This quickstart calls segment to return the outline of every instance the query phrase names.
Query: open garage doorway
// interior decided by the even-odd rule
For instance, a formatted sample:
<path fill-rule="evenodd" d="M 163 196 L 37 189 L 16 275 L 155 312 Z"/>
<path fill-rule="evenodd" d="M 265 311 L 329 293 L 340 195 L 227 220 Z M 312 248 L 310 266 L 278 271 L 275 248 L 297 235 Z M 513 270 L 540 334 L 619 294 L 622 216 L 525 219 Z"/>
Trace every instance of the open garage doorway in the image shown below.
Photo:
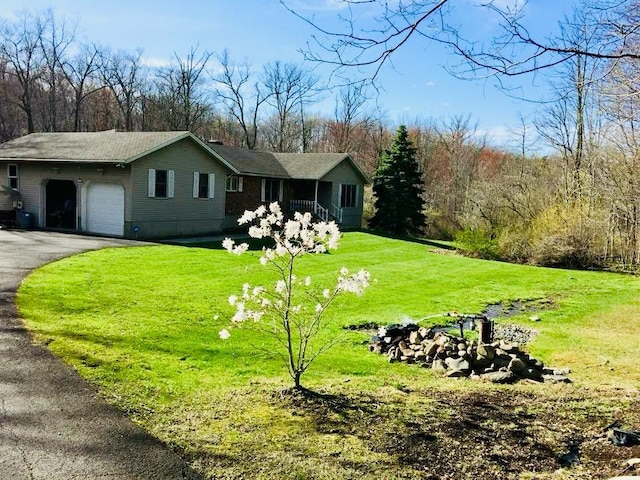
<path fill-rule="evenodd" d="M 69 230 L 77 230 L 77 217 L 76 202 L 77 196 L 75 183 L 71 180 L 49 180 L 46 185 L 46 210 L 45 215 L 46 219 L 45 226 L 51 228 Z"/>

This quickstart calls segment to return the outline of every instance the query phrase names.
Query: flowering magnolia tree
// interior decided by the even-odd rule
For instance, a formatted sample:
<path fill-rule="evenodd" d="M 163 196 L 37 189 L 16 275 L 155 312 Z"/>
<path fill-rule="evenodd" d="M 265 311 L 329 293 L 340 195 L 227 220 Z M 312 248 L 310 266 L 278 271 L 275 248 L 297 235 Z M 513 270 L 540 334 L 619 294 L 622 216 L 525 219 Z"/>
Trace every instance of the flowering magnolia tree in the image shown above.
<path fill-rule="evenodd" d="M 250 224 L 249 236 L 258 239 L 267 238 L 273 240 L 273 247 L 263 247 L 260 264 L 273 268 L 278 279 L 270 286 L 255 286 L 245 283 L 241 294 L 229 296 L 229 302 L 236 310 L 231 322 L 238 323 L 251 322 L 274 337 L 281 347 L 280 353 L 297 390 L 301 388 L 300 379 L 313 361 L 336 342 L 328 340 L 315 341 L 325 325 L 323 318 L 326 310 L 337 297 L 344 293 L 362 294 L 369 284 L 370 276 L 364 269 L 352 274 L 345 268 L 341 269 L 334 284 L 328 288 L 314 285 L 310 277 L 297 277 L 295 271 L 295 261 L 307 253 L 322 253 L 338 248 L 340 232 L 335 222 L 313 222 L 310 213 L 295 213 L 293 219 L 285 220 L 278 203 L 274 202 L 267 207 L 261 206 L 254 211 L 246 211 L 238 221 L 240 225 Z M 248 243 L 237 244 L 228 238 L 223 241 L 224 248 L 234 254 L 240 255 L 248 251 Z M 231 337 L 228 328 L 218 332 L 222 340 Z"/>

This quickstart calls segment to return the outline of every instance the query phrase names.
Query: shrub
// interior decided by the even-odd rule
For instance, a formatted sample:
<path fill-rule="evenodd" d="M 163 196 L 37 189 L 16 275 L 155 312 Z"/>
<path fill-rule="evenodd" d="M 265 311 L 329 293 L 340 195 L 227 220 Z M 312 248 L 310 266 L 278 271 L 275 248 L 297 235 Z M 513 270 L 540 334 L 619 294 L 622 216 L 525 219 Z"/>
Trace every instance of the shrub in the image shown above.
<path fill-rule="evenodd" d="M 466 228 L 456 234 L 455 239 L 460 249 L 467 254 L 475 257 L 493 259 L 498 257 L 498 245 L 496 240 L 489 231 L 481 228 Z"/>
<path fill-rule="evenodd" d="M 531 252 L 531 261 L 536 264 L 548 266 L 561 266 L 575 268 L 587 268 L 601 266 L 607 240 L 602 211 L 593 209 L 585 202 L 577 202 L 570 204 L 556 204 L 539 214 L 534 220 L 532 224 L 530 244 Z"/>

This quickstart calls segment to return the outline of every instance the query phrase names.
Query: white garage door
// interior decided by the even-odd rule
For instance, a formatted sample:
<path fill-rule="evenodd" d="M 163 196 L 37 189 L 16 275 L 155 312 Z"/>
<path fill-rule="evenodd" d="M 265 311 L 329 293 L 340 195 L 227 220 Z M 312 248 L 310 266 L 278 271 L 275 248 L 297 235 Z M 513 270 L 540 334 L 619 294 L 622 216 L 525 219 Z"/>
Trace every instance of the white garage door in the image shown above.
<path fill-rule="evenodd" d="M 86 205 L 86 231 L 93 233 L 118 236 L 124 236 L 124 189 L 120 184 L 97 183 L 92 183 L 87 186 Z"/>

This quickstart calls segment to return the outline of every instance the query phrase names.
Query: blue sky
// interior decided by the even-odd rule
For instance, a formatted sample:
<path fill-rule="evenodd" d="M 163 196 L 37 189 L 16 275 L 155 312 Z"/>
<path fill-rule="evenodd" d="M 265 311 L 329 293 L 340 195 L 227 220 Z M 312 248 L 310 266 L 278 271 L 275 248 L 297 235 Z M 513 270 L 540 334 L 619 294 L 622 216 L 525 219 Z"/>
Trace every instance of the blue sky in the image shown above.
<path fill-rule="evenodd" d="M 201 50 L 220 52 L 226 48 L 233 60 L 247 60 L 257 69 L 271 60 L 302 61 L 301 50 L 311 38 L 313 29 L 290 13 L 276 0 L 113 0 L 105 1 L 83 0 L 28 0 L 28 8 L 36 10 L 52 7 L 57 15 L 78 20 L 79 36 L 115 48 L 132 49 L 141 48 L 148 64 L 157 65 L 168 61 L 174 54 L 185 55 L 192 46 L 199 45 Z M 382 88 L 379 100 L 388 120 L 393 124 L 410 123 L 417 118 L 425 120 L 469 115 L 480 131 L 488 133 L 496 144 L 506 141 L 509 129 L 518 128 L 520 115 L 530 116 L 537 106 L 510 98 L 496 88 L 494 79 L 467 81 L 454 78 L 444 68 L 454 66 L 459 60 L 442 46 L 416 38 L 405 46 L 394 59 L 394 64 L 383 68 L 378 79 Z M 542 36 L 556 31 L 558 22 L 572 5 L 573 0 L 531 0 L 526 7 L 531 28 Z M 481 40 L 496 26 L 485 10 L 476 6 L 481 0 L 454 0 L 455 18 Z M 338 16 L 344 11 L 336 0 L 290 0 L 289 4 L 304 14 L 312 15 L 322 24 L 329 27 L 338 25 Z M 525 96 L 537 98 L 544 94 L 543 79 L 539 76 L 519 79 L 511 83 Z M 21 2 L 0 0 L 0 16 L 9 17 L 25 5 Z M 325 78 L 330 71 L 324 65 L 316 71 Z M 510 5 L 518 0 L 494 0 L 497 4 Z M 319 109 L 331 110 L 332 104 L 326 101 Z"/>

